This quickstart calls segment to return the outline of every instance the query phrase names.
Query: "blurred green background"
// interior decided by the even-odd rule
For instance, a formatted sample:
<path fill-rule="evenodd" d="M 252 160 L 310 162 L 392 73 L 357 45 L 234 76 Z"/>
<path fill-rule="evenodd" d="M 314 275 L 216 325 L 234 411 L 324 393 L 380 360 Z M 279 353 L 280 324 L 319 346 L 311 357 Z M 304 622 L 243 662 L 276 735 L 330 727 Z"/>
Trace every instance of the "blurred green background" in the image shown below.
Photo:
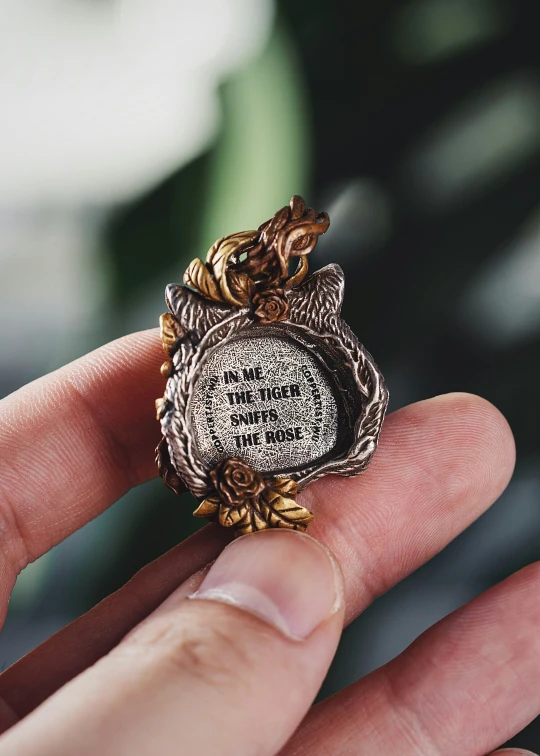
<path fill-rule="evenodd" d="M 344 317 L 375 356 L 389 384 L 392 408 L 446 391 L 470 391 L 487 397 L 507 415 L 518 442 L 518 466 L 510 488 L 491 510 L 438 557 L 379 600 L 347 630 L 321 695 L 327 695 L 395 656 L 429 625 L 521 566 L 540 557 L 540 436 L 538 430 L 540 367 L 540 58 L 537 3 L 527 0 L 380 0 L 376 3 L 314 0 L 307 4 L 264 0 L 201 0 L 197 2 L 52 0 L 48 3 L 4 1 L 7 11 L 0 35 L 3 64 L 0 74 L 0 294 L 1 332 L 0 396 L 123 333 L 155 325 L 164 308 L 163 289 L 169 281 L 180 281 L 187 263 L 223 234 L 258 226 L 297 193 L 331 217 L 331 227 L 312 255 L 314 267 L 338 261 L 348 276 Z M 132 493 L 20 574 L 0 643 L 0 662 L 5 667 L 125 581 L 137 570 L 197 528 L 190 506 L 153 480 Z M 540 748 L 540 726 L 537 721 L 511 742 L 521 747 Z"/>

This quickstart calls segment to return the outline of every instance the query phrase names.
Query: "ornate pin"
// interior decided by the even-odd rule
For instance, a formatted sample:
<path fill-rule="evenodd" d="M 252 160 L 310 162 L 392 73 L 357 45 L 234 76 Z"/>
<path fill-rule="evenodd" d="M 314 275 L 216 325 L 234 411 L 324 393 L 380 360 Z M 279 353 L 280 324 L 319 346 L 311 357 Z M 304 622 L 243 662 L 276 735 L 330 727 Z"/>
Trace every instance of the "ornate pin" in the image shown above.
<path fill-rule="evenodd" d="M 376 448 L 388 400 L 383 378 L 371 356 L 340 317 L 344 286 L 343 271 L 336 265 L 329 265 L 307 278 L 308 255 L 329 225 L 328 215 L 306 207 L 302 198 L 297 196 L 256 231 L 239 232 L 218 240 L 208 252 L 206 263 L 196 258 L 188 267 L 182 285 L 170 284 L 165 291 L 169 311 L 160 318 L 162 342 L 168 358 L 161 372 L 168 379 L 164 397 L 155 403 L 163 437 L 155 453 L 159 471 L 166 485 L 178 494 L 187 489 L 203 501 L 193 514 L 234 528 L 239 535 L 271 527 L 305 530 L 314 515 L 296 502 L 296 493 L 327 472 L 349 477 L 365 470 Z M 297 270 L 289 276 L 290 258 L 298 258 Z"/>

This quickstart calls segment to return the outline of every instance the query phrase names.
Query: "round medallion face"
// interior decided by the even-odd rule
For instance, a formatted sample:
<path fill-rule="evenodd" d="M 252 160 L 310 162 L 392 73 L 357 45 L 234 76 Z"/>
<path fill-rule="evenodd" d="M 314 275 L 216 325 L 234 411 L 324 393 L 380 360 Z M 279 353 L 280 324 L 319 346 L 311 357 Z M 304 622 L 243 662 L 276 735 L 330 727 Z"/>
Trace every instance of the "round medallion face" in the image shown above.
<path fill-rule="evenodd" d="M 262 472 L 281 472 L 309 465 L 332 451 L 338 440 L 338 406 L 329 377 L 320 362 L 309 353 L 308 349 L 292 340 L 274 335 L 240 337 L 215 348 L 202 368 L 191 398 L 190 417 L 199 454 L 206 464 L 212 467 L 226 457 L 243 457 L 253 468 Z"/>

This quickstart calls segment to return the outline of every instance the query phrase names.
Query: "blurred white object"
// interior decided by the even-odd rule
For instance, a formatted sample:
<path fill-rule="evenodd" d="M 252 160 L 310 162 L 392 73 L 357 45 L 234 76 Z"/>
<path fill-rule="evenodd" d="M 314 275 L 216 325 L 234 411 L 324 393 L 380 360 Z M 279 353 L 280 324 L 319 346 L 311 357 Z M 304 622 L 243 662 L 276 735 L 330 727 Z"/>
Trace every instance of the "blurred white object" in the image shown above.
<path fill-rule="evenodd" d="M 100 226 L 99 214 L 86 211 L 49 211 L 23 210 L 16 212 L 0 211 L 0 334 L 0 346 L 3 356 L 0 372 L 0 395 L 49 366 L 73 356 L 69 352 L 73 340 L 98 327 L 97 316 L 103 307 L 107 289 L 103 278 L 104 272 L 97 253 L 97 232 Z"/>
<path fill-rule="evenodd" d="M 473 281 L 461 304 L 460 312 L 463 325 L 494 346 L 504 347 L 536 334 L 540 329 L 540 211 L 538 211 L 521 234 L 512 242 L 494 262 Z"/>
<path fill-rule="evenodd" d="M 249 61 L 265 44 L 272 18 L 272 0 L 100 0 L 0 0 L 0 204 L 38 202 L 109 203 L 133 196 L 202 151 L 214 135 L 219 122 L 217 85 L 235 68 Z"/>
<path fill-rule="evenodd" d="M 137 196 L 205 150 L 219 129 L 220 121 L 218 86 L 233 70 L 251 61 L 265 46 L 272 22 L 273 0 L 23 0 L 0 0 L 0 273 L 0 348 L 3 358 L 0 368 L 0 395 L 88 347 L 84 334 L 96 335 L 107 286 L 99 256 L 99 231 L 108 207 Z"/>
<path fill-rule="evenodd" d="M 392 210 L 388 196 L 382 184 L 367 176 L 361 176 L 333 187 L 331 192 L 322 204 L 327 207 L 332 223 L 331 257 L 334 262 L 350 258 L 357 260 L 365 259 L 375 252 L 388 239 L 392 226 Z"/>

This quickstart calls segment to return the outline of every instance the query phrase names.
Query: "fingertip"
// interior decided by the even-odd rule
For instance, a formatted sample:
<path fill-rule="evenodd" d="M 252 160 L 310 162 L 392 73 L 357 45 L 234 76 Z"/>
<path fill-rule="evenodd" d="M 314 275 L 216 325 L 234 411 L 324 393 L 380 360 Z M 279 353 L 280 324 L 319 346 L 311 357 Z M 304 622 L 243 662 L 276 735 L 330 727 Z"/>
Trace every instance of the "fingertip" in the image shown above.
<path fill-rule="evenodd" d="M 485 492 L 490 492 L 492 501 L 500 495 L 507 485 L 513 473 L 516 456 L 514 436 L 506 418 L 491 402 L 477 395 L 464 392 L 453 392 L 432 397 L 400 409 L 387 418 L 387 431 L 393 447 L 404 443 L 422 448 L 428 440 L 435 458 L 434 463 L 443 464 L 445 460 L 451 462 L 456 480 L 469 481 Z M 389 441 L 383 434 L 381 444 Z"/>
<path fill-rule="evenodd" d="M 471 444 L 471 452 L 475 450 L 480 453 L 489 464 L 489 473 L 493 480 L 497 481 L 503 491 L 513 474 L 516 457 L 516 451 L 514 435 L 507 419 L 493 403 L 478 395 L 465 392 L 452 392 L 425 400 L 428 405 L 439 407 L 446 414 L 446 422 L 455 425 L 461 424 L 463 428 L 463 442 Z"/>
<path fill-rule="evenodd" d="M 429 398 L 418 404 L 435 405 L 446 408 L 454 418 L 462 418 L 469 423 L 494 432 L 499 435 L 509 451 L 515 454 L 515 446 L 513 433 L 507 419 L 499 409 L 489 400 L 479 395 L 467 392 L 450 392 Z"/>

